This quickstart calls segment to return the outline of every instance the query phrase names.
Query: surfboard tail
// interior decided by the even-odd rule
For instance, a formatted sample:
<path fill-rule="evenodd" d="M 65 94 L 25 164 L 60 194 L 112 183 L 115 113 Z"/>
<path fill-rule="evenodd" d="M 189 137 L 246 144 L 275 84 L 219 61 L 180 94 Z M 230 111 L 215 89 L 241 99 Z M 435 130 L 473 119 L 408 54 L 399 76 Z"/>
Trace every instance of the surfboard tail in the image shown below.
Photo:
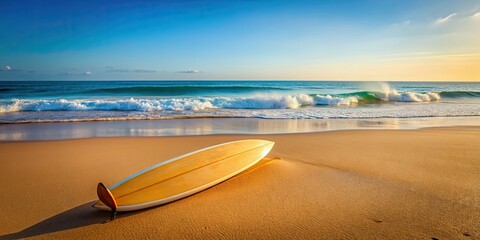
<path fill-rule="evenodd" d="M 118 208 L 118 205 L 113 195 L 109 189 L 102 183 L 100 181 L 97 186 L 97 197 L 98 195 L 100 201 L 111 209 L 111 219 L 112 221 L 115 217 L 117 208 Z M 94 207 L 96 205 L 95 203 Z"/>

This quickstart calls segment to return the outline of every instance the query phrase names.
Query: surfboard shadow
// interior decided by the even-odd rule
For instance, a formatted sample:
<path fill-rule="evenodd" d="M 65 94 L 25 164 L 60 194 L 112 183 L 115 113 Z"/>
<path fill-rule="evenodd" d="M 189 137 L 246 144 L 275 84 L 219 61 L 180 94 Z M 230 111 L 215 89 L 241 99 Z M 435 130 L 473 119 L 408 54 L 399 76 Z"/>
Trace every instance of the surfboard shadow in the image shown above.
<path fill-rule="evenodd" d="M 104 224 L 109 218 L 109 212 L 105 211 L 100 211 L 91 207 L 95 201 L 94 201 L 78 206 L 56 215 L 15 233 L 12 233 L 0 236 L 0 239 L 4 240 L 25 238 L 37 236 L 77 228 L 95 224 Z M 120 214 L 116 217 L 121 218 L 132 214 Z"/>

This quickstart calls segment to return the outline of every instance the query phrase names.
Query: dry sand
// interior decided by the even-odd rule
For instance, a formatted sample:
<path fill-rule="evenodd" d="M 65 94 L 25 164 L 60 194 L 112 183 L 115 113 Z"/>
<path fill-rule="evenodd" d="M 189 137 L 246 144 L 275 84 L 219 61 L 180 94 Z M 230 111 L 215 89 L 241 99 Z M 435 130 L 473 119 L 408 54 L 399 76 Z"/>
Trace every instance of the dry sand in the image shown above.
<path fill-rule="evenodd" d="M 269 135 L 227 135 L 184 137 L 132 138 L 100 138 L 56 141 L 0 143 L 0 239 L 11 239 L 27 237 L 46 238 L 107 239 L 130 238 L 145 239 L 204 239 L 208 238 L 291 239 L 480 239 L 480 128 L 444 128 L 401 131 L 390 130 L 344 131 L 303 134 Z M 167 205 L 130 213 L 119 213 L 115 221 L 104 223 L 110 214 L 89 207 L 96 198 L 95 185 L 101 180 L 108 186 L 140 170 L 163 160 L 201 148 L 219 143 L 248 138 L 259 138 L 275 141 L 276 145 L 268 157 L 280 157 L 280 160 L 263 160 L 251 169 L 210 189 Z"/>

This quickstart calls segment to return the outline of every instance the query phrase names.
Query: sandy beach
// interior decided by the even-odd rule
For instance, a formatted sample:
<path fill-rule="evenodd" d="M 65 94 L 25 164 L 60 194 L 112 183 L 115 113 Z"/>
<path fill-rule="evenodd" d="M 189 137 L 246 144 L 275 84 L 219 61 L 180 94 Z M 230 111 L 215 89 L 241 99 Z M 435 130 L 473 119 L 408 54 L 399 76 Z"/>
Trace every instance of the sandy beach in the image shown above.
<path fill-rule="evenodd" d="M 453 127 L 412 130 L 360 130 L 294 134 L 266 135 L 224 135 L 173 137 L 113 138 L 95 138 L 68 140 L 0 143 L 0 239 L 35 238 L 104 239 L 321 239 L 480 239 L 480 127 Z M 277 143 L 266 159 L 245 172 L 205 191 L 173 203 L 145 210 L 119 214 L 115 221 L 104 223 L 110 214 L 90 207 L 96 198 L 95 185 L 101 181 L 109 186 L 134 173 L 161 161 L 208 146 L 229 141 L 251 138 L 266 139 Z"/>
<path fill-rule="evenodd" d="M 393 1 L 191 1 L 48 1 L 2 1 L 0 12 L 0 240 L 23 239 L 193 239 L 304 240 L 333 239 L 480 240 L 480 0 Z"/>

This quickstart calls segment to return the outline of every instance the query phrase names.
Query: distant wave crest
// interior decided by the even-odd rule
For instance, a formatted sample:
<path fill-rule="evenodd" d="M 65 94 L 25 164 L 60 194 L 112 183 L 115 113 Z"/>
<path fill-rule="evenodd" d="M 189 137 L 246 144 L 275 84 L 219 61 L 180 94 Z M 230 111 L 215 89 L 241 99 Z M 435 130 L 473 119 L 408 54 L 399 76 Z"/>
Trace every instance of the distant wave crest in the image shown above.
<path fill-rule="evenodd" d="M 139 96 L 169 96 L 190 95 L 210 93 L 246 93 L 258 91 L 262 91 L 285 90 L 284 88 L 276 87 L 248 86 L 133 86 L 131 87 L 106 88 L 102 88 L 84 91 L 81 93 L 86 94 L 90 94 L 94 95 L 99 94 L 127 94 Z"/>
<path fill-rule="evenodd" d="M 440 93 L 441 97 L 448 98 L 476 98 L 480 97 L 480 92 L 468 91 L 449 91 L 447 92 L 442 92 Z"/>

